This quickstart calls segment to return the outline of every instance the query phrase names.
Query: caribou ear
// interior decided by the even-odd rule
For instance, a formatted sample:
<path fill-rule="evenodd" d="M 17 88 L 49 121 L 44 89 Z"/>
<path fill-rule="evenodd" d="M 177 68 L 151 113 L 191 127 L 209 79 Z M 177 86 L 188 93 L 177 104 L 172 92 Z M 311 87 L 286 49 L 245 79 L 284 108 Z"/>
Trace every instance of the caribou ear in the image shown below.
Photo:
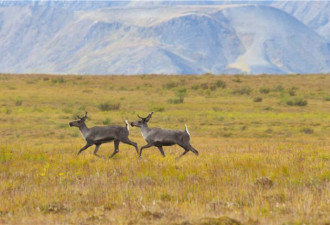
<path fill-rule="evenodd" d="M 87 111 L 85 111 L 85 116 L 83 116 L 87 118 Z"/>

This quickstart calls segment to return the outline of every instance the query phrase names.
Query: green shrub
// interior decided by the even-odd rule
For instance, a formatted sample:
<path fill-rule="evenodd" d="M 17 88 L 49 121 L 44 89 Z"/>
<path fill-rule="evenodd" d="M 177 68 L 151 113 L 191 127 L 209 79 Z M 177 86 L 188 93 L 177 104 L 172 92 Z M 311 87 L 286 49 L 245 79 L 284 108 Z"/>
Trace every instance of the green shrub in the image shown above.
<path fill-rule="evenodd" d="M 79 135 L 79 131 L 76 129 L 72 131 L 74 132 L 71 133 L 71 137 L 78 137 Z"/>
<path fill-rule="evenodd" d="M 279 86 L 275 87 L 274 91 L 280 92 L 285 90 L 284 89 L 281 85 L 277 85 Z"/>
<path fill-rule="evenodd" d="M 307 100 L 303 99 L 299 97 L 296 98 L 292 99 L 294 100 L 288 100 L 286 103 L 287 105 L 292 106 L 306 106 L 308 104 Z"/>
<path fill-rule="evenodd" d="M 166 192 L 165 192 L 161 194 L 161 200 L 164 201 L 171 201 L 173 199 L 171 195 Z"/>
<path fill-rule="evenodd" d="M 211 92 L 212 91 L 215 91 L 217 88 L 218 87 L 214 84 L 213 83 L 210 87 Z"/>
<path fill-rule="evenodd" d="M 295 96 L 296 95 L 295 90 L 299 89 L 295 87 L 291 87 L 288 91 L 289 95 L 291 96 Z"/>
<path fill-rule="evenodd" d="M 214 74 L 209 72 L 207 72 L 202 75 L 204 76 L 214 76 Z"/>
<path fill-rule="evenodd" d="M 61 129 L 68 128 L 68 124 L 66 123 L 60 123 L 56 125 L 56 128 Z"/>
<path fill-rule="evenodd" d="M 222 116 L 216 116 L 215 120 L 216 119 L 218 121 L 224 121 L 225 118 Z"/>
<path fill-rule="evenodd" d="M 244 87 L 237 89 L 233 91 L 233 94 L 248 95 L 252 92 L 252 89 L 249 87 Z"/>
<path fill-rule="evenodd" d="M 175 95 L 176 97 L 172 99 L 168 99 L 168 102 L 172 104 L 179 104 L 184 102 L 184 98 L 187 92 L 187 90 L 183 87 L 179 88 L 175 90 Z"/>
<path fill-rule="evenodd" d="M 241 83 L 242 81 L 239 77 L 235 77 L 232 81 L 237 83 Z"/>
<path fill-rule="evenodd" d="M 165 111 L 165 107 L 163 106 L 153 106 L 153 108 L 152 106 L 150 110 L 156 112 L 164 112 Z"/>
<path fill-rule="evenodd" d="M 274 108 L 272 108 L 268 106 L 262 109 L 268 111 L 269 111 L 273 109 Z"/>
<path fill-rule="evenodd" d="M 179 104 L 183 103 L 184 99 L 182 98 L 175 98 L 171 99 L 168 99 L 168 103 L 173 104 Z"/>
<path fill-rule="evenodd" d="M 72 113 L 72 108 L 67 107 L 61 110 L 64 112 L 67 113 Z"/>
<path fill-rule="evenodd" d="M 326 101 L 330 101 L 330 95 L 326 95 L 325 97 L 324 95 L 324 100 Z"/>
<path fill-rule="evenodd" d="M 197 90 L 201 87 L 197 84 L 196 84 L 192 86 L 191 89 L 196 90 Z"/>
<path fill-rule="evenodd" d="M 20 98 L 18 98 L 15 102 L 16 107 L 17 106 L 21 106 L 23 102 L 24 101 Z"/>
<path fill-rule="evenodd" d="M 291 89 L 288 91 L 288 92 L 290 96 L 295 96 L 295 91 Z"/>
<path fill-rule="evenodd" d="M 216 86 L 216 87 L 224 89 L 225 87 L 226 89 L 226 83 L 224 81 L 220 80 L 218 80 L 218 82 L 217 80 L 215 84 Z"/>
<path fill-rule="evenodd" d="M 13 153 L 8 149 L 4 147 L 1 147 L 0 152 L 0 162 L 3 163 L 8 161 L 12 159 L 13 157 Z"/>
<path fill-rule="evenodd" d="M 255 102 L 262 102 L 263 99 L 260 97 L 256 97 L 252 100 Z"/>
<path fill-rule="evenodd" d="M 223 132 L 223 137 L 231 137 L 232 135 L 233 134 L 229 132 L 225 132 L 224 134 Z"/>
<path fill-rule="evenodd" d="M 109 125 L 111 123 L 111 119 L 107 117 L 107 118 L 104 119 L 102 123 L 105 125 Z"/>
<path fill-rule="evenodd" d="M 62 77 L 57 77 L 52 79 L 52 83 L 65 83 L 65 79 Z"/>
<path fill-rule="evenodd" d="M 260 87 L 259 92 L 263 94 L 268 94 L 270 92 L 270 88 L 267 88 L 263 87 L 265 88 L 261 88 Z"/>
<path fill-rule="evenodd" d="M 120 103 L 103 103 L 99 104 L 99 109 L 102 111 L 112 111 L 119 110 L 120 108 Z"/>
<path fill-rule="evenodd" d="M 314 133 L 314 130 L 311 128 L 304 128 L 300 131 L 306 134 L 310 134 Z"/>
<path fill-rule="evenodd" d="M 182 100 L 185 96 L 187 92 L 188 91 L 184 88 L 182 87 L 178 89 L 177 89 L 175 94 L 177 94 L 175 95 L 179 98 L 182 98 Z"/>
<path fill-rule="evenodd" d="M 37 80 L 30 80 L 26 81 L 26 84 L 36 84 L 37 82 Z"/>
<path fill-rule="evenodd" d="M 202 83 L 201 85 L 200 83 L 200 88 L 204 90 L 205 90 L 209 88 L 209 84 L 207 83 Z"/>
<path fill-rule="evenodd" d="M 7 114 L 11 114 L 12 110 L 9 108 L 4 106 L 0 108 L 0 112 Z"/>
<path fill-rule="evenodd" d="M 83 104 L 79 106 L 78 109 L 80 111 L 86 111 L 86 106 Z"/>
<path fill-rule="evenodd" d="M 169 89 L 168 90 L 179 86 L 181 84 L 174 82 L 169 82 L 167 83 L 162 86 L 164 90 L 165 89 Z"/>

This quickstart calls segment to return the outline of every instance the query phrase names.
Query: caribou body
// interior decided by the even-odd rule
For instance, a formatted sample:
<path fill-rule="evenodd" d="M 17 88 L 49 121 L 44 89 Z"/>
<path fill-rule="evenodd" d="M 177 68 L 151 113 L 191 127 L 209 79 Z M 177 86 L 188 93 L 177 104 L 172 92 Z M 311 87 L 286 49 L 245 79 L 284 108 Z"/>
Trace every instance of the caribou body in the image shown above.
<path fill-rule="evenodd" d="M 165 158 L 165 154 L 163 150 L 163 146 L 171 146 L 176 144 L 182 147 L 185 151 L 178 157 L 180 157 L 191 151 L 198 156 L 198 152 L 195 148 L 191 146 L 190 141 L 190 135 L 186 125 L 184 131 L 177 130 L 173 130 L 158 128 L 149 128 L 147 123 L 148 123 L 152 116 L 153 112 L 151 112 L 148 116 L 144 118 L 139 116 L 140 120 L 132 122 L 130 126 L 135 126 L 141 128 L 141 133 L 147 144 L 141 147 L 140 152 L 140 157 L 142 157 L 142 150 L 149 147 L 156 146 Z"/>
<path fill-rule="evenodd" d="M 79 120 L 73 121 L 69 123 L 70 127 L 74 126 L 78 127 L 83 137 L 87 141 L 86 145 L 79 150 L 78 155 L 85 150 L 91 146 L 95 145 L 94 155 L 100 157 L 97 152 L 101 144 L 109 142 L 114 141 L 114 151 L 110 158 L 119 152 L 119 143 L 121 142 L 130 145 L 134 146 L 138 154 L 139 154 L 138 148 L 136 143 L 128 139 L 129 131 L 129 124 L 126 119 L 126 127 L 114 125 L 110 126 L 98 126 L 90 128 L 86 126 L 85 122 L 87 118 L 87 112 L 85 112 L 85 116 L 81 118 L 79 116 Z"/>

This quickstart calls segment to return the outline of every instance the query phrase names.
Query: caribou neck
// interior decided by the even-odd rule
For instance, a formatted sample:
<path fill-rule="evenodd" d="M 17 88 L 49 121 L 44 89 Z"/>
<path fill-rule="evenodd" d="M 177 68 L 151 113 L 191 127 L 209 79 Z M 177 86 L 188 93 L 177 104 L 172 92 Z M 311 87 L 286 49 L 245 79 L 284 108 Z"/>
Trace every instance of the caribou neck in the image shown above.
<path fill-rule="evenodd" d="M 140 128 L 141 129 L 141 133 L 144 139 L 146 139 L 146 137 L 147 137 L 150 130 L 151 130 L 148 126 L 147 124 L 143 124 Z"/>
<path fill-rule="evenodd" d="M 79 129 L 83 137 L 86 138 L 87 135 L 89 131 L 89 129 L 84 122 L 80 127 L 79 125 Z"/>

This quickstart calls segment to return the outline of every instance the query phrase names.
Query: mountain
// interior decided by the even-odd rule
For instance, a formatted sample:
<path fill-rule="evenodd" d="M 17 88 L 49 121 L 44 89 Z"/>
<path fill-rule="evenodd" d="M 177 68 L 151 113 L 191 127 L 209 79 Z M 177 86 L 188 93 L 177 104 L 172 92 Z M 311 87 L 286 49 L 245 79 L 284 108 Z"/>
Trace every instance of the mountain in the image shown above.
<path fill-rule="evenodd" d="M 318 71 L 329 71 L 330 48 L 324 39 L 306 26 L 282 11 L 270 7 L 260 6 L 245 6 L 241 7 L 230 8 L 223 10 L 225 16 L 238 34 L 245 47 L 246 51 L 237 58 L 236 62 L 228 67 L 237 68 L 248 73 L 263 73 L 264 70 L 268 73 L 312 73 Z"/>
<path fill-rule="evenodd" d="M 283 10 L 291 15 L 292 15 L 312 29 L 325 38 L 330 41 L 330 1 L 298 1 L 300 2 L 294 1 L 279 1 L 273 3 L 272 6 L 276 7 Z"/>
<path fill-rule="evenodd" d="M 179 5 L 173 2 L 169 7 L 158 1 L 159 6 L 153 4 L 145 6 L 145 2 L 90 2 L 74 1 L 16 2 L 0 1 L 0 72 L 19 73 L 130 74 L 163 74 L 246 73 L 258 74 L 263 73 L 326 73 L 330 71 L 330 44 L 321 34 L 299 20 L 295 17 L 283 11 L 281 7 L 289 11 L 287 6 L 281 5 L 273 6 L 259 4 L 247 5 L 243 4 L 227 5 L 210 5 L 201 1 L 196 5 Z"/>
<path fill-rule="evenodd" d="M 88 11 L 97 9 L 102 8 L 112 7 L 125 6 L 129 4 L 131 2 L 124 0 L 113 0 L 109 1 L 105 0 L 0 0 L 0 7 L 13 7 L 18 6 L 22 7 L 26 6 L 39 7 L 47 7 L 58 8 L 73 11 Z"/>

